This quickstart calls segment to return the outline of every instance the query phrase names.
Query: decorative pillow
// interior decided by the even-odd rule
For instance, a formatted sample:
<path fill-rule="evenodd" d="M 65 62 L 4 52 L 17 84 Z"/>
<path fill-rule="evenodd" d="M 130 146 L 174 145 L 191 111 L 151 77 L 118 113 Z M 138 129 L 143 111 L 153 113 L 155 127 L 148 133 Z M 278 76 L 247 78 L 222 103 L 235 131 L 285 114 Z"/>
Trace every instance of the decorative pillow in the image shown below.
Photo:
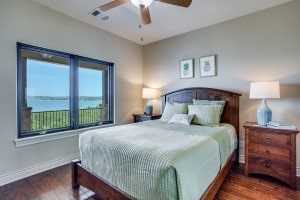
<path fill-rule="evenodd" d="M 207 100 L 203 100 L 193 99 L 193 104 L 196 105 L 220 105 L 222 106 L 220 111 L 220 115 L 219 113 L 220 117 L 221 117 L 222 114 L 226 103 L 226 101 L 222 100 L 211 100 L 213 101 Z"/>
<path fill-rule="evenodd" d="M 193 114 L 195 115 L 192 121 L 193 124 L 197 124 L 209 126 L 218 126 L 220 122 L 220 116 L 219 114 L 222 106 L 220 105 L 188 105 L 188 113 L 189 115 Z"/>
<path fill-rule="evenodd" d="M 194 116 L 194 114 L 189 115 L 187 114 L 174 114 L 171 119 L 170 119 L 168 123 L 175 123 L 187 125 L 190 125 L 192 120 Z"/>
<path fill-rule="evenodd" d="M 160 119 L 160 120 L 164 122 L 168 122 L 172 117 L 175 114 L 187 114 L 188 112 L 187 105 L 185 104 L 177 104 L 177 103 L 175 104 L 167 102 L 164 109 L 162 116 Z"/>

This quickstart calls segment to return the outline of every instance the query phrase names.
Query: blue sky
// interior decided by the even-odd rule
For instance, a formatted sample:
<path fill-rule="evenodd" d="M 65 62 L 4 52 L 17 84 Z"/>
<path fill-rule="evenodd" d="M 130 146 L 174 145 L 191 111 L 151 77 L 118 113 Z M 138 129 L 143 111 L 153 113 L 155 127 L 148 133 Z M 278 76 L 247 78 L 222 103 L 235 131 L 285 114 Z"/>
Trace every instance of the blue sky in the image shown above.
<path fill-rule="evenodd" d="M 70 71 L 69 66 L 43 62 L 34 60 L 27 59 L 27 96 L 69 96 L 69 90 L 70 82 L 69 84 L 70 75 Z M 102 96 L 102 75 L 101 71 L 91 69 L 81 68 L 79 70 L 79 96 Z"/>

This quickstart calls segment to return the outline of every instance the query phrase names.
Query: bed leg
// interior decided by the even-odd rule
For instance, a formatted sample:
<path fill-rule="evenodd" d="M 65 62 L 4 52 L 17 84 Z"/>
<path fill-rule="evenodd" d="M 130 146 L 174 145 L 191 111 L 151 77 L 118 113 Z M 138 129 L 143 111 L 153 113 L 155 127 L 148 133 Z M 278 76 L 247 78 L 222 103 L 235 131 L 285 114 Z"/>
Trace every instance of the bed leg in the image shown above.
<path fill-rule="evenodd" d="M 78 174 L 78 165 L 76 165 L 80 163 L 80 160 L 76 159 L 77 160 L 73 160 L 71 164 L 72 170 L 72 188 L 74 189 L 78 189 L 80 185 L 78 183 L 78 178 L 77 180 Z"/>

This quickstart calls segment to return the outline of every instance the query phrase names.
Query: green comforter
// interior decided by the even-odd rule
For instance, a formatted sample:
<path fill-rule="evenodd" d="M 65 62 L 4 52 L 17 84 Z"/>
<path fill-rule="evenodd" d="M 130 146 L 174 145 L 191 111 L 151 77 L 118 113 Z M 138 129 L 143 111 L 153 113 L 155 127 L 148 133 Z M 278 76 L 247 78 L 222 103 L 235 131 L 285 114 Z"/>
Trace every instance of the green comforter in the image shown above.
<path fill-rule="evenodd" d="M 163 123 L 157 120 L 140 123 L 118 126 L 108 128 L 98 129 L 86 132 L 80 135 L 79 144 L 83 166 L 84 166 L 123 191 L 138 199 L 151 199 L 159 200 L 184 199 L 188 200 L 199 199 L 206 189 L 216 176 L 230 152 L 232 148 L 232 139 L 229 133 L 231 129 L 225 128 L 194 126 L 189 126 Z"/>

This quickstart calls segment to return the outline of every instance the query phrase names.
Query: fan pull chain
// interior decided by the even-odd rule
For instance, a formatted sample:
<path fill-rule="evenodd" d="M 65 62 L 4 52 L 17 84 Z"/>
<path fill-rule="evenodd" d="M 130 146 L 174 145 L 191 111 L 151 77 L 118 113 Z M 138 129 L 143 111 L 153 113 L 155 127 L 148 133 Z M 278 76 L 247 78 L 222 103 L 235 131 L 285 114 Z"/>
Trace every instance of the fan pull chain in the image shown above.
<path fill-rule="evenodd" d="M 141 38 L 140 39 L 142 43 L 143 41 L 143 28 L 141 24 L 139 24 L 140 34 L 141 34 Z"/>

